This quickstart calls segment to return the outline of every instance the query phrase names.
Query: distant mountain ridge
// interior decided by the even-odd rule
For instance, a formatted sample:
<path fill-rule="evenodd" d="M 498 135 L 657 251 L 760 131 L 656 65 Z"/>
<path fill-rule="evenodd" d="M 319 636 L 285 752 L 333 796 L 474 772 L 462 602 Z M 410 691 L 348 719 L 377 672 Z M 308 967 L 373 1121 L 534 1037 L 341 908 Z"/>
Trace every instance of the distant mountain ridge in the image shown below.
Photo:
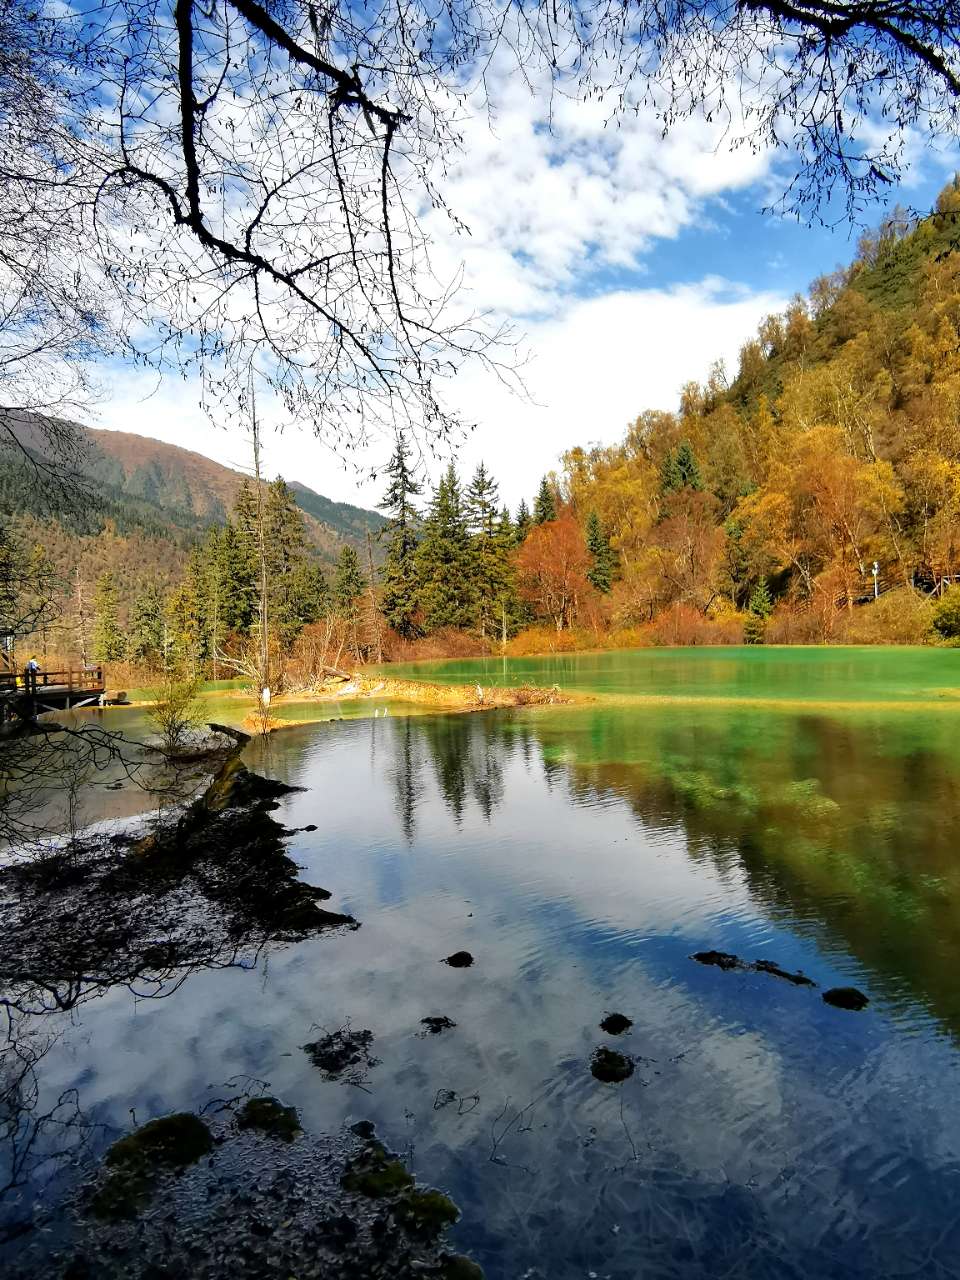
<path fill-rule="evenodd" d="M 90 445 L 83 472 L 129 497 L 143 500 L 158 508 L 187 514 L 203 524 L 224 522 L 244 474 L 188 449 L 127 432 L 85 429 Z M 288 481 L 298 506 L 303 510 L 311 537 L 324 559 L 334 559 L 342 542 L 362 545 L 368 531 L 375 536 L 387 524 L 386 518 L 376 512 L 329 499 L 298 481 Z"/>
<path fill-rule="evenodd" d="M 79 483 L 54 494 L 38 481 L 37 464 L 50 455 L 49 441 L 35 421 L 12 413 L 8 419 L 20 448 L 0 439 L 0 515 L 26 553 L 41 546 L 54 569 L 63 617 L 70 618 L 78 588 L 89 597 L 100 574 L 108 569 L 115 577 L 123 616 L 146 582 L 155 582 L 165 591 L 183 575 L 191 550 L 212 526 L 226 521 L 244 474 L 193 451 L 135 434 L 79 427 L 81 446 L 75 467 Z M 381 514 L 329 499 L 297 481 L 289 484 L 303 515 L 307 536 L 325 570 L 331 570 L 345 544 L 354 545 L 365 564 L 368 534 L 373 536 L 374 561 L 382 560 L 383 548 L 377 537 L 388 521 Z"/>

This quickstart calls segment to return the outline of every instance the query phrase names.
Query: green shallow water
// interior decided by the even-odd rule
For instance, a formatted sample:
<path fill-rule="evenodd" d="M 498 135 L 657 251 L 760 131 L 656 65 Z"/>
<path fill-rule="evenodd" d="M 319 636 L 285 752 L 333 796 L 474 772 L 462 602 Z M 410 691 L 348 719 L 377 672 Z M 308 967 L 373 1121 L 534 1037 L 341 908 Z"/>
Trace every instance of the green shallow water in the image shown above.
<path fill-rule="evenodd" d="M 305 879 L 332 891 L 331 906 L 363 921 L 359 932 L 262 949 L 243 968 L 198 966 L 146 999 L 144 987 L 86 988 L 83 974 L 56 978 L 66 1002 L 39 1020 L 52 1045 L 38 1068 L 38 1107 L 74 1089 L 87 1118 L 115 1137 L 130 1121 L 213 1104 L 235 1078 L 263 1080 L 317 1132 L 366 1117 L 427 1183 L 444 1188 L 463 1209 L 453 1242 L 482 1261 L 489 1279 L 579 1280 L 583 1277 L 794 1280 L 956 1275 L 960 1244 L 960 709 L 955 700 L 960 653 L 931 650 L 771 650 L 649 651 L 494 664 L 418 664 L 418 678 L 550 683 L 599 695 L 591 702 L 469 715 L 404 714 L 398 705 L 342 704 L 343 723 L 298 724 L 246 749 L 250 767 L 304 789 L 284 797 L 278 811 Z M 301 1045 L 346 1021 L 372 1032 L 376 1062 L 358 1087 L 319 1079 Z M 711 947 L 805 971 L 821 986 L 802 989 L 766 975 L 701 967 L 690 955 Z M 598 1084 L 588 1066 L 599 1044 L 629 1052 L 637 1069 L 621 1087 Z M 853 984 L 871 997 L 860 1015 L 827 1007 L 820 991 Z M 598 1022 L 613 1009 L 633 1019 L 628 1036 L 605 1037 Z M 421 1018 L 444 1015 L 458 1025 L 441 1035 L 421 1037 Z M 105 711 L 102 723 L 136 732 L 137 712 Z M 476 957 L 472 968 L 454 971 L 438 961 L 464 947 Z M 19 1189 L 15 1218 L 41 1189 Z"/>
<path fill-rule="evenodd" d="M 558 686 L 563 690 L 646 698 L 686 698 L 700 700 L 779 700 L 793 702 L 931 702 L 960 703 L 960 650 L 919 647 L 755 647 L 651 649 L 517 658 L 494 658 L 412 663 L 380 668 L 385 674 L 440 683 L 475 683 L 509 687 L 524 683 L 540 687 Z"/>

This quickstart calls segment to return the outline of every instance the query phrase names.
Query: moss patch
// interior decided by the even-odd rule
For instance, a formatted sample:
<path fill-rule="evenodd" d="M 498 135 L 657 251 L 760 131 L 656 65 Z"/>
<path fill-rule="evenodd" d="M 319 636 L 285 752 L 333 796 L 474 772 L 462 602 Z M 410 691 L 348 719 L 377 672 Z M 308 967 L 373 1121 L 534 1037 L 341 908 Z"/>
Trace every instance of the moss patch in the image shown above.
<path fill-rule="evenodd" d="M 439 1190 L 412 1190 L 401 1197 L 394 1210 L 397 1219 L 408 1233 L 420 1238 L 430 1240 L 438 1238 L 443 1231 L 457 1221 L 460 1215 L 457 1207 L 452 1200 Z"/>
<path fill-rule="evenodd" d="M 346 1190 L 356 1192 L 370 1198 L 385 1198 L 408 1190 L 414 1186 L 414 1179 L 400 1160 L 390 1155 L 380 1143 L 374 1141 L 355 1159 L 347 1166 L 340 1183 Z"/>
<path fill-rule="evenodd" d="M 292 1141 L 301 1130 L 296 1109 L 291 1106 L 284 1106 L 273 1096 L 248 1099 L 239 1113 L 237 1122 L 240 1129 L 255 1129 L 286 1141 Z"/>
<path fill-rule="evenodd" d="M 153 1121 L 114 1143 L 107 1151 L 104 1162 L 110 1171 L 92 1198 L 91 1207 L 96 1216 L 109 1219 L 132 1217 L 149 1200 L 157 1174 L 164 1171 L 183 1169 L 210 1153 L 213 1148 L 213 1138 L 207 1125 L 192 1113 L 177 1113 Z"/>

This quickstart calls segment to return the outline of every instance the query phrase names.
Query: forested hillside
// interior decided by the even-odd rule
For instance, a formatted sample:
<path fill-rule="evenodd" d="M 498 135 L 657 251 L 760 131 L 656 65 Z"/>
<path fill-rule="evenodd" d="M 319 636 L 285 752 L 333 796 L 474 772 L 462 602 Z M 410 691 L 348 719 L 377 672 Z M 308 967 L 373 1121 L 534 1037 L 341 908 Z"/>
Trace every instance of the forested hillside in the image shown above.
<path fill-rule="evenodd" d="M 684 387 L 679 413 L 642 412 L 618 446 L 575 449 L 566 456 L 559 488 L 582 526 L 595 512 L 616 552 L 617 567 L 602 610 L 609 623 L 648 624 L 669 610 L 687 610 L 691 618 L 722 619 L 738 611 L 765 620 L 768 639 L 823 639 L 863 625 L 849 616 L 877 590 L 882 600 L 870 609 L 880 626 L 886 589 L 904 589 L 886 624 L 895 629 L 923 596 L 940 595 L 960 570 L 960 208 L 960 188 L 955 181 L 941 194 L 935 215 L 917 224 L 896 213 L 860 242 L 854 263 L 812 283 L 808 298 L 796 297 L 784 314 L 768 317 L 744 349 L 732 378 L 718 366 L 705 384 Z"/>
<path fill-rule="evenodd" d="M 854 263 L 818 280 L 782 314 L 765 318 L 731 375 L 716 365 L 706 383 L 684 386 L 678 412 L 642 411 L 617 445 L 575 447 L 515 513 L 501 504 L 496 480 L 482 464 L 466 479 L 450 464 L 429 494 L 401 436 L 390 466 L 382 518 L 277 480 L 258 493 L 239 474 L 185 450 L 121 433 L 92 432 L 86 471 L 94 497 L 53 516 L 32 499 L 28 462 L 12 460 L 2 473 L 0 499 L 19 545 L 59 587 L 60 635 L 95 656 L 207 672 L 247 651 L 261 616 L 257 540 L 264 529 L 270 644 L 280 665 L 296 650 L 313 671 L 349 652 L 357 659 L 508 647 L 516 651 L 606 644 L 922 640 L 960 635 L 960 395 L 960 185 L 953 183 L 941 194 L 935 215 L 918 223 L 896 213 L 860 242 Z M 377 531 L 380 555 L 371 584 L 366 531 Z"/>
<path fill-rule="evenodd" d="M 0 513 L 22 555 L 32 555 L 55 590 L 55 612 L 60 619 L 46 640 L 56 648 L 75 648 L 77 609 L 84 609 L 93 620 L 93 599 L 100 576 L 109 574 L 121 625 L 126 626 L 143 588 L 169 593 L 182 579 L 194 550 L 204 543 L 211 527 L 225 528 L 244 481 L 243 475 L 194 452 L 133 434 L 86 429 L 77 483 L 51 500 L 49 488 L 38 483 L 34 462 L 17 451 L 4 450 L 0 472 Z M 346 544 L 364 551 L 367 529 L 376 534 L 385 522 L 379 514 L 332 501 L 299 484 L 290 488 L 290 497 L 302 514 L 305 556 L 331 569 Z M 18 421 L 17 433 L 38 461 L 43 455 L 43 436 L 31 433 Z"/>

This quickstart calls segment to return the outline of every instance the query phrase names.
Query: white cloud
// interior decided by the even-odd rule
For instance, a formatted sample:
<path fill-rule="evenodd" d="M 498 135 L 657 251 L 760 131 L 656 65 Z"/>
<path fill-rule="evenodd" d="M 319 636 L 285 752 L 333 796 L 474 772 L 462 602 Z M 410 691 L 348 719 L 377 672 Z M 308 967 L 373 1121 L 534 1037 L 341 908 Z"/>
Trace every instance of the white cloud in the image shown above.
<path fill-rule="evenodd" d="M 466 368 L 450 385 L 452 401 L 477 428 L 457 457 L 466 471 L 482 456 L 500 480 L 502 496 L 514 506 L 572 444 L 619 438 L 627 422 L 646 407 L 675 408 L 679 387 L 721 356 L 730 360 L 762 314 L 782 304 L 773 295 L 751 295 L 717 278 L 671 288 L 642 287 L 646 259 L 659 243 L 708 220 L 705 201 L 763 180 L 769 157 L 729 148 L 730 135 L 701 120 L 684 121 L 665 140 L 649 110 L 628 114 L 612 124 L 606 105 L 536 92 L 501 65 L 484 79 L 490 101 L 474 96 L 462 125 L 464 156 L 442 182 L 444 197 L 472 234 L 455 236 L 445 212 L 426 211 L 423 222 L 435 241 L 434 267 L 442 280 L 465 268 L 464 304 L 516 322 L 531 358 L 524 372 L 530 402 L 511 396 L 490 373 Z M 121 372 L 109 378 L 114 394 L 101 410 L 101 425 L 140 432 L 197 450 L 229 464 L 244 463 L 246 450 L 236 433 L 215 429 L 200 407 L 199 387 L 175 377 L 157 384 L 141 372 Z M 268 438 L 267 465 L 332 497 L 373 505 L 379 486 L 363 485 L 312 437 L 291 432 Z M 380 455 L 362 459 L 364 467 L 384 461 Z"/>
<path fill-rule="evenodd" d="M 621 291 L 570 303 L 561 315 L 530 324 L 527 340 L 533 354 L 525 372 L 528 400 L 510 394 L 494 377 L 476 370 L 463 373 L 452 386 L 454 401 L 477 429 L 456 453 L 459 468 L 467 473 L 482 457 L 500 481 L 501 496 L 514 507 L 522 496 L 531 497 L 541 475 L 572 445 L 619 439 L 627 423 L 645 408 L 675 408 L 680 388 L 689 378 L 703 378 L 713 360 L 722 357 L 735 366 L 737 351 L 764 314 L 782 307 L 786 300 L 773 294 L 750 294 L 716 278 L 674 288 Z M 114 399 L 103 407 L 100 425 L 134 431 L 188 447 L 232 465 L 246 463 L 246 450 L 236 434 L 213 427 L 200 408 L 197 387 L 179 382 L 164 383 L 150 399 L 141 399 L 156 385 L 143 375 L 120 379 Z M 379 498 L 379 485 L 362 484 L 316 441 L 303 433 L 267 435 L 267 468 L 303 482 L 331 497 L 370 506 Z"/>

